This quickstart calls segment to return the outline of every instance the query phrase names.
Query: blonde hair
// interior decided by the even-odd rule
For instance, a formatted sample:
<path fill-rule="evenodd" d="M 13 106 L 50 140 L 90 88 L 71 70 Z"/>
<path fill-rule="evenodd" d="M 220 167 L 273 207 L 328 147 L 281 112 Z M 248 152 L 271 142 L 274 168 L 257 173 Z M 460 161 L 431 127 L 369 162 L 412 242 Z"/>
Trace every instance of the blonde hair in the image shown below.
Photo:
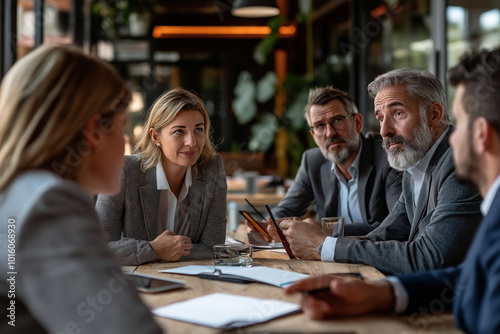
<path fill-rule="evenodd" d="M 141 169 L 143 173 L 148 169 L 155 166 L 161 160 L 162 152 L 160 148 L 154 144 L 150 137 L 149 130 L 152 128 L 159 132 L 164 127 L 171 123 L 180 112 L 186 110 L 198 110 L 201 114 L 204 120 L 205 126 L 205 144 L 198 160 L 192 168 L 193 177 L 196 177 L 198 169 L 208 162 L 214 160 L 216 155 L 215 149 L 210 137 L 211 130 L 209 117 L 203 102 L 198 96 L 181 88 L 176 88 L 163 94 L 156 100 L 151 109 L 145 124 L 135 146 L 135 152 L 141 162 Z"/>
<path fill-rule="evenodd" d="M 18 61 L 6 75 L 0 87 L 0 113 L 2 121 L 0 125 L 0 190 L 4 190 L 15 177 L 24 171 L 34 169 L 48 169 L 66 179 L 73 178 L 80 165 L 82 159 L 92 151 L 91 147 L 85 140 L 84 126 L 93 114 L 102 114 L 101 126 L 106 119 L 108 128 L 111 124 L 112 112 L 122 108 L 128 104 L 130 93 L 124 82 L 112 67 L 96 58 L 90 57 L 73 47 L 50 44 L 40 47 Z"/>

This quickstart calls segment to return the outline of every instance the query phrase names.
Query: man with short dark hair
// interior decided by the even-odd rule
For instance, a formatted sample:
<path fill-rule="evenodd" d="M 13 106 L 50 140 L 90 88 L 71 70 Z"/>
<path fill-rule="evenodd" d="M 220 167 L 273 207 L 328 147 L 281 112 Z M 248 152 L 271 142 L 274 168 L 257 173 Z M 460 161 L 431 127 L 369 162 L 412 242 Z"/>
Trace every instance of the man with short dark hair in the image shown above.
<path fill-rule="evenodd" d="M 373 282 L 324 276 L 307 278 L 287 288 L 286 293 L 301 292 L 328 287 L 330 291 L 322 294 L 321 299 L 307 294 L 302 295 L 301 305 L 310 317 L 318 319 L 334 316 L 356 315 L 374 312 L 441 312 L 445 309 L 453 309 L 456 323 L 463 331 L 474 333 L 500 333 L 500 224 L 500 48 L 490 51 L 472 52 L 464 55 L 457 66 L 450 70 L 450 82 L 457 87 L 453 111 L 458 126 L 449 139 L 452 147 L 457 177 L 475 184 L 484 198 L 480 208 L 484 217 L 465 259 L 460 266 L 397 277 L 390 277 L 386 280 Z"/>

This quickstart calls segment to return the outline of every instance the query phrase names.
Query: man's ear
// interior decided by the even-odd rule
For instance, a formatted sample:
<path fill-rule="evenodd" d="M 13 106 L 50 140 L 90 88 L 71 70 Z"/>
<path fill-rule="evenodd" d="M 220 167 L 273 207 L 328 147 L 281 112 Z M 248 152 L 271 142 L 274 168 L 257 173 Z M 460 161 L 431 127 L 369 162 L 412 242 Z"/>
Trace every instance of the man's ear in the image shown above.
<path fill-rule="evenodd" d="M 438 127 L 440 124 L 444 115 L 444 109 L 442 105 L 436 102 L 429 107 L 430 114 L 429 112 L 428 117 L 429 125 L 432 127 Z"/>
<path fill-rule="evenodd" d="M 101 130 L 100 124 L 102 117 L 100 114 L 93 114 L 90 118 L 85 125 L 84 129 L 85 131 L 85 138 L 90 144 L 92 148 L 92 151 L 94 151 L 101 145 L 103 137 L 102 128 Z"/>
<path fill-rule="evenodd" d="M 353 116 L 356 128 L 357 133 L 361 133 L 363 126 L 364 121 L 362 115 L 358 113 L 357 114 L 353 114 Z"/>
<path fill-rule="evenodd" d="M 472 129 L 472 143 L 475 152 L 479 154 L 483 153 L 489 149 L 493 145 L 494 135 L 494 130 L 490 123 L 483 117 L 478 117 L 474 122 Z"/>

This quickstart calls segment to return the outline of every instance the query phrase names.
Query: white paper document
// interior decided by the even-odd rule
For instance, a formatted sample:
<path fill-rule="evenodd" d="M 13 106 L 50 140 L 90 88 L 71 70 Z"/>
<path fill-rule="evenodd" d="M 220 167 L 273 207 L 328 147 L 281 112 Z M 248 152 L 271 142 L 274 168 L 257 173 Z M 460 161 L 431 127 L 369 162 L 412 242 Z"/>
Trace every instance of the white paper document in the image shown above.
<path fill-rule="evenodd" d="M 268 321 L 274 318 L 299 311 L 300 307 L 296 304 L 282 301 L 219 293 L 215 293 L 204 296 L 176 303 L 158 308 L 151 312 L 158 316 L 188 322 L 224 330 L 246 326 Z"/>
<path fill-rule="evenodd" d="M 204 272 L 212 272 L 216 269 L 220 270 L 222 274 L 228 274 L 251 279 L 255 281 L 268 284 L 279 287 L 285 287 L 295 282 L 308 276 L 309 275 L 261 266 L 251 267 L 237 267 L 215 266 L 189 265 L 191 266 L 187 266 L 165 270 L 161 270 L 158 272 L 191 275 L 197 275 Z"/>

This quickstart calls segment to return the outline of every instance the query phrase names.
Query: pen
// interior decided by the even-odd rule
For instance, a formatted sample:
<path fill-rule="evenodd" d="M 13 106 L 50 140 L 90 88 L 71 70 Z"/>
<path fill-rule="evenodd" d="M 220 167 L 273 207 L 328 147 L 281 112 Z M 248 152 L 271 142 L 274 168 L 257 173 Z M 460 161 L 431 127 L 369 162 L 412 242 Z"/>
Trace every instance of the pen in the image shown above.
<path fill-rule="evenodd" d="M 277 232 L 288 255 L 290 259 L 294 259 L 295 257 L 286 238 L 278 225 L 269 205 L 266 204 L 265 206 L 275 227 Z"/>
<path fill-rule="evenodd" d="M 261 216 L 264 221 L 267 219 L 249 202 L 247 198 L 245 198 L 245 200 L 258 215 Z"/>

